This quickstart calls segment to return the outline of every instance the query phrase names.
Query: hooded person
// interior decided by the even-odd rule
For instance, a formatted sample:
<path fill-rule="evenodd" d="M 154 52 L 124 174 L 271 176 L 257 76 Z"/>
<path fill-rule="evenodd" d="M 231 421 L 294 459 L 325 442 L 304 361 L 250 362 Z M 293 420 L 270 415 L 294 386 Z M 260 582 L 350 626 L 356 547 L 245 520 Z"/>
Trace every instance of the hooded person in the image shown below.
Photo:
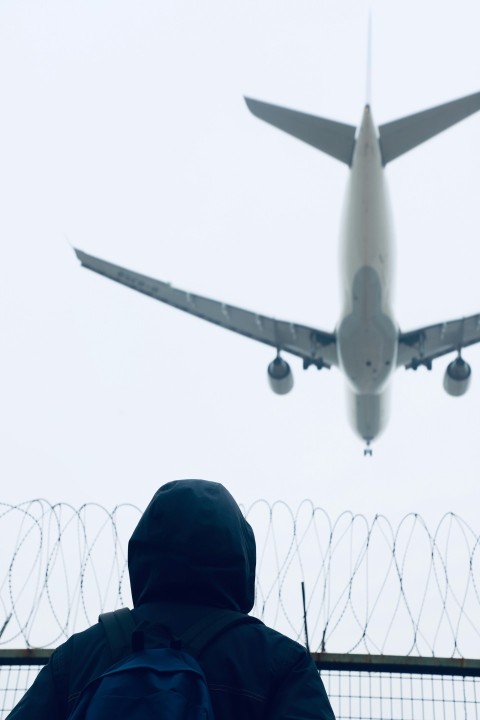
<path fill-rule="evenodd" d="M 128 565 L 133 603 L 132 619 L 138 628 L 166 627 L 177 638 L 216 609 L 248 614 L 254 604 L 256 547 L 253 531 L 232 496 L 221 484 L 200 480 L 182 480 L 168 483 L 158 490 L 142 516 L 128 544 Z M 334 720 L 334 715 L 318 672 L 308 652 L 299 644 L 259 622 L 244 622 L 228 628 L 209 644 L 198 658 L 209 688 L 215 718 L 222 720 L 272 719 L 279 720 Z M 9 720 L 63 720 L 69 716 L 85 686 L 107 670 L 114 660 L 102 623 L 98 623 L 85 631 L 75 634 L 57 648 L 30 688 L 9 716 Z"/>

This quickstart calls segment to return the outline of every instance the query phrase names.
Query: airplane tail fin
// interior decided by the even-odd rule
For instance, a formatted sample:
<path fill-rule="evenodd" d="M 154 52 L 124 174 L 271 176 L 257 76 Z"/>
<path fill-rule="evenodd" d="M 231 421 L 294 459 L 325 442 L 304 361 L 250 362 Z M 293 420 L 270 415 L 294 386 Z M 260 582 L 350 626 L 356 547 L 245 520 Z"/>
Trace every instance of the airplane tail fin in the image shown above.
<path fill-rule="evenodd" d="M 371 93 L 372 95 L 372 12 L 370 8 L 368 18 L 367 48 L 367 58 L 366 81 L 366 105 L 371 106 L 372 102 Z"/>
<path fill-rule="evenodd" d="M 343 162 L 350 166 L 352 160 L 356 128 L 353 126 L 266 103 L 246 97 L 245 101 L 251 112 L 257 117 Z"/>
<path fill-rule="evenodd" d="M 480 110 L 480 91 L 473 94 L 379 126 L 380 143 L 383 162 L 384 165 L 472 114 Z"/>

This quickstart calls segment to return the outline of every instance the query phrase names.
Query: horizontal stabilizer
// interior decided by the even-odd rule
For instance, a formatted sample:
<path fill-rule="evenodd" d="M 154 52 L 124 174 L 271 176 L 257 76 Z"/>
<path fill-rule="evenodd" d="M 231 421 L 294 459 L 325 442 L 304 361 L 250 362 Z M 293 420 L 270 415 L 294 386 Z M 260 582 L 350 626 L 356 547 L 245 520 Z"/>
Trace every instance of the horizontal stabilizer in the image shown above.
<path fill-rule="evenodd" d="M 248 107 L 253 114 L 259 118 L 343 162 L 350 166 L 352 160 L 355 137 L 355 127 L 350 125 L 303 113 L 286 108 L 259 101 L 249 98 L 245 98 Z"/>
<path fill-rule="evenodd" d="M 380 142 L 383 164 L 387 163 L 464 119 L 470 115 L 480 110 L 480 91 L 473 94 L 382 125 L 379 128 Z"/>

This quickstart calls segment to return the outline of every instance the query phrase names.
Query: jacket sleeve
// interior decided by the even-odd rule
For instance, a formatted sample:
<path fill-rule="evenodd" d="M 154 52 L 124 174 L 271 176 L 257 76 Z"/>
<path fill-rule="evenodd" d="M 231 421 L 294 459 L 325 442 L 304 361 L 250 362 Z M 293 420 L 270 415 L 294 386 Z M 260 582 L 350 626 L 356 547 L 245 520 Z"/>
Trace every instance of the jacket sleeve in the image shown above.
<path fill-rule="evenodd" d="M 53 665 L 57 658 L 54 659 L 55 652 L 51 657 L 48 663 L 40 672 L 30 688 L 8 716 L 7 720 L 45 720 L 63 720 L 63 715 L 56 686 L 53 675 Z"/>
<path fill-rule="evenodd" d="M 270 704 L 268 717 L 277 720 L 335 720 L 334 714 L 318 671 L 309 654 L 305 651 L 296 657 L 295 663 L 291 666 L 288 672 L 279 684 Z"/>

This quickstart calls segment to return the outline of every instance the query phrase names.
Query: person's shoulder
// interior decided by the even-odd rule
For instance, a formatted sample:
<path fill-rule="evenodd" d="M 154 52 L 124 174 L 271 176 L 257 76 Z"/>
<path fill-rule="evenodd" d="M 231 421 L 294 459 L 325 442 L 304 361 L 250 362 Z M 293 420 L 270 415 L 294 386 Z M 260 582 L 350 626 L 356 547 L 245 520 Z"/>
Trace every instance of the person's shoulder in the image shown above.
<path fill-rule="evenodd" d="M 236 630 L 238 639 L 243 638 L 244 643 L 252 648 L 253 653 L 257 653 L 267 658 L 270 666 L 276 668 L 279 672 L 295 665 L 309 665 L 312 661 L 309 653 L 304 646 L 295 640 L 259 621 L 260 622 L 248 622 L 244 626 L 240 625 L 233 630 Z"/>
<path fill-rule="evenodd" d="M 72 651 L 76 653 L 81 651 L 83 647 L 97 646 L 106 644 L 106 636 L 104 631 L 100 622 L 98 622 L 82 631 L 72 634 L 61 647 Z"/>
<path fill-rule="evenodd" d="M 255 618 L 253 622 L 247 624 L 257 632 L 263 635 L 268 641 L 270 643 L 275 646 L 289 647 L 292 652 L 305 653 L 306 651 L 305 647 L 298 641 L 275 629 L 266 624 L 262 621 Z"/>
<path fill-rule="evenodd" d="M 73 634 L 63 643 L 57 647 L 52 656 L 52 661 L 54 673 L 70 676 L 72 673 L 76 674 L 78 668 L 89 668 L 104 664 L 108 657 L 108 645 L 105 633 L 100 623 L 97 623 L 82 631 Z"/>

